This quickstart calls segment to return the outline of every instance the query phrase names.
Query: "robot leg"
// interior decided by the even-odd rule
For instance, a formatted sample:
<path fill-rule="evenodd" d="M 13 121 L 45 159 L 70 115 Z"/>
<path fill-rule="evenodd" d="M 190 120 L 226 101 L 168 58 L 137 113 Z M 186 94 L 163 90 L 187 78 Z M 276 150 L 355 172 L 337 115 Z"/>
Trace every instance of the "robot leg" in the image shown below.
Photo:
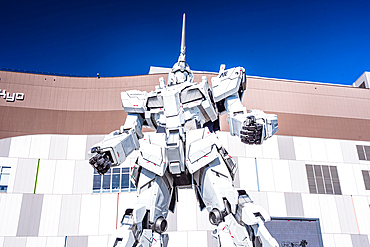
<path fill-rule="evenodd" d="M 218 226 L 213 233 L 213 239 L 217 247 L 234 246 L 238 246 L 253 247 L 256 235 L 260 238 L 264 247 L 274 247 L 278 246 L 277 242 L 268 232 L 264 225 L 264 221 L 270 220 L 268 213 L 261 206 L 253 204 L 246 192 L 243 190 L 237 190 L 233 188 L 233 181 L 229 171 L 223 159 L 220 157 L 213 161 L 207 166 L 198 171 L 200 173 L 195 176 L 200 199 L 209 212 L 209 219 L 212 224 Z"/>
<path fill-rule="evenodd" d="M 135 246 L 140 247 L 166 247 L 168 242 L 168 234 L 163 234 L 167 228 L 167 223 L 166 219 L 171 198 L 171 193 L 175 193 L 172 184 L 171 177 L 166 174 L 162 177 L 159 176 L 143 168 L 140 171 L 139 179 L 136 184 L 139 192 L 137 204 L 132 208 L 126 210 L 121 222 L 121 225 L 112 236 L 109 243 L 109 247 L 116 247 L 120 246 L 131 247 Z"/>

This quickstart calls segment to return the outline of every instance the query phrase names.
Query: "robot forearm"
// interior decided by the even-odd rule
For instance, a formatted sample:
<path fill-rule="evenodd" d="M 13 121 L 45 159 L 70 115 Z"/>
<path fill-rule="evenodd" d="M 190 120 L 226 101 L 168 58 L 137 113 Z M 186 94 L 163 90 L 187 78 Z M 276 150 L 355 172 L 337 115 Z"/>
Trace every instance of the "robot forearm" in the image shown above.
<path fill-rule="evenodd" d="M 139 143 L 138 139 L 144 137 L 141 131 L 143 122 L 143 118 L 138 114 L 128 114 L 124 126 L 121 126 L 120 130 L 114 131 L 104 138 L 102 142 L 96 144 L 92 147 L 90 152 L 92 156 L 89 160 L 89 162 L 99 174 L 103 174 L 107 172 L 111 166 L 118 166 L 127 159 L 125 158 L 135 150 L 139 149 Z"/>

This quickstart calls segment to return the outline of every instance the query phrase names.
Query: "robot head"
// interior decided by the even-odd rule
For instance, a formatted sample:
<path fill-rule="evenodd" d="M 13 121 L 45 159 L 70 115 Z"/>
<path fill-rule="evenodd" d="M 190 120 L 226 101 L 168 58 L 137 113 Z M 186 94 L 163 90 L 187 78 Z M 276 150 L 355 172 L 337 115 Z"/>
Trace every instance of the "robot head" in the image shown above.
<path fill-rule="evenodd" d="M 193 82 L 193 75 L 188 64 L 185 63 L 185 61 L 178 61 L 178 62 L 174 64 L 172 70 L 169 74 L 168 77 L 168 86 L 174 85 L 186 82 Z"/>

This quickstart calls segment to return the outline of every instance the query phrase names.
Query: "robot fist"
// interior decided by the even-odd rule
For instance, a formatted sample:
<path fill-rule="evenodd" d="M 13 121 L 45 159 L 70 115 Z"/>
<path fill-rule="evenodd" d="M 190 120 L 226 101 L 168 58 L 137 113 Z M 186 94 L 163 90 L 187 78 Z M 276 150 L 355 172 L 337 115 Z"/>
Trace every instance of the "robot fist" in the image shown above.
<path fill-rule="evenodd" d="M 248 116 L 244 122 L 240 131 L 240 137 L 242 142 L 248 144 L 261 144 L 263 136 L 263 124 L 260 124 L 256 122 L 256 120 L 255 116 Z"/>
<path fill-rule="evenodd" d="M 107 172 L 110 168 L 112 163 L 112 159 L 109 154 L 110 153 L 102 152 L 100 149 L 100 147 L 94 147 L 91 149 L 91 153 L 94 155 L 89 159 L 90 166 L 91 164 L 95 170 L 101 175 L 102 175 Z"/>

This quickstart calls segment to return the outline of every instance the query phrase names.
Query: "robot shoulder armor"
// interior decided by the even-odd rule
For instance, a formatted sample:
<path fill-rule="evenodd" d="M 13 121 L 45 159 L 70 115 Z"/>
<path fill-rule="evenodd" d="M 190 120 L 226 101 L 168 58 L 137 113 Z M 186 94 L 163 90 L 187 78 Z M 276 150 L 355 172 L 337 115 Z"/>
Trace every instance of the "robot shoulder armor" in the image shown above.
<path fill-rule="evenodd" d="M 121 92 L 121 97 L 122 105 L 124 109 L 127 113 L 144 113 L 146 109 L 145 103 L 147 98 L 147 92 L 144 91 L 144 92 L 136 90 L 131 90 L 129 91 Z"/>
<path fill-rule="evenodd" d="M 231 95 L 237 94 L 239 92 L 240 88 L 244 88 L 245 90 L 245 75 L 244 68 L 240 67 L 237 67 L 226 70 L 224 70 L 220 71 L 218 76 L 212 78 L 211 82 L 213 94 L 216 103 L 226 98 Z"/>

